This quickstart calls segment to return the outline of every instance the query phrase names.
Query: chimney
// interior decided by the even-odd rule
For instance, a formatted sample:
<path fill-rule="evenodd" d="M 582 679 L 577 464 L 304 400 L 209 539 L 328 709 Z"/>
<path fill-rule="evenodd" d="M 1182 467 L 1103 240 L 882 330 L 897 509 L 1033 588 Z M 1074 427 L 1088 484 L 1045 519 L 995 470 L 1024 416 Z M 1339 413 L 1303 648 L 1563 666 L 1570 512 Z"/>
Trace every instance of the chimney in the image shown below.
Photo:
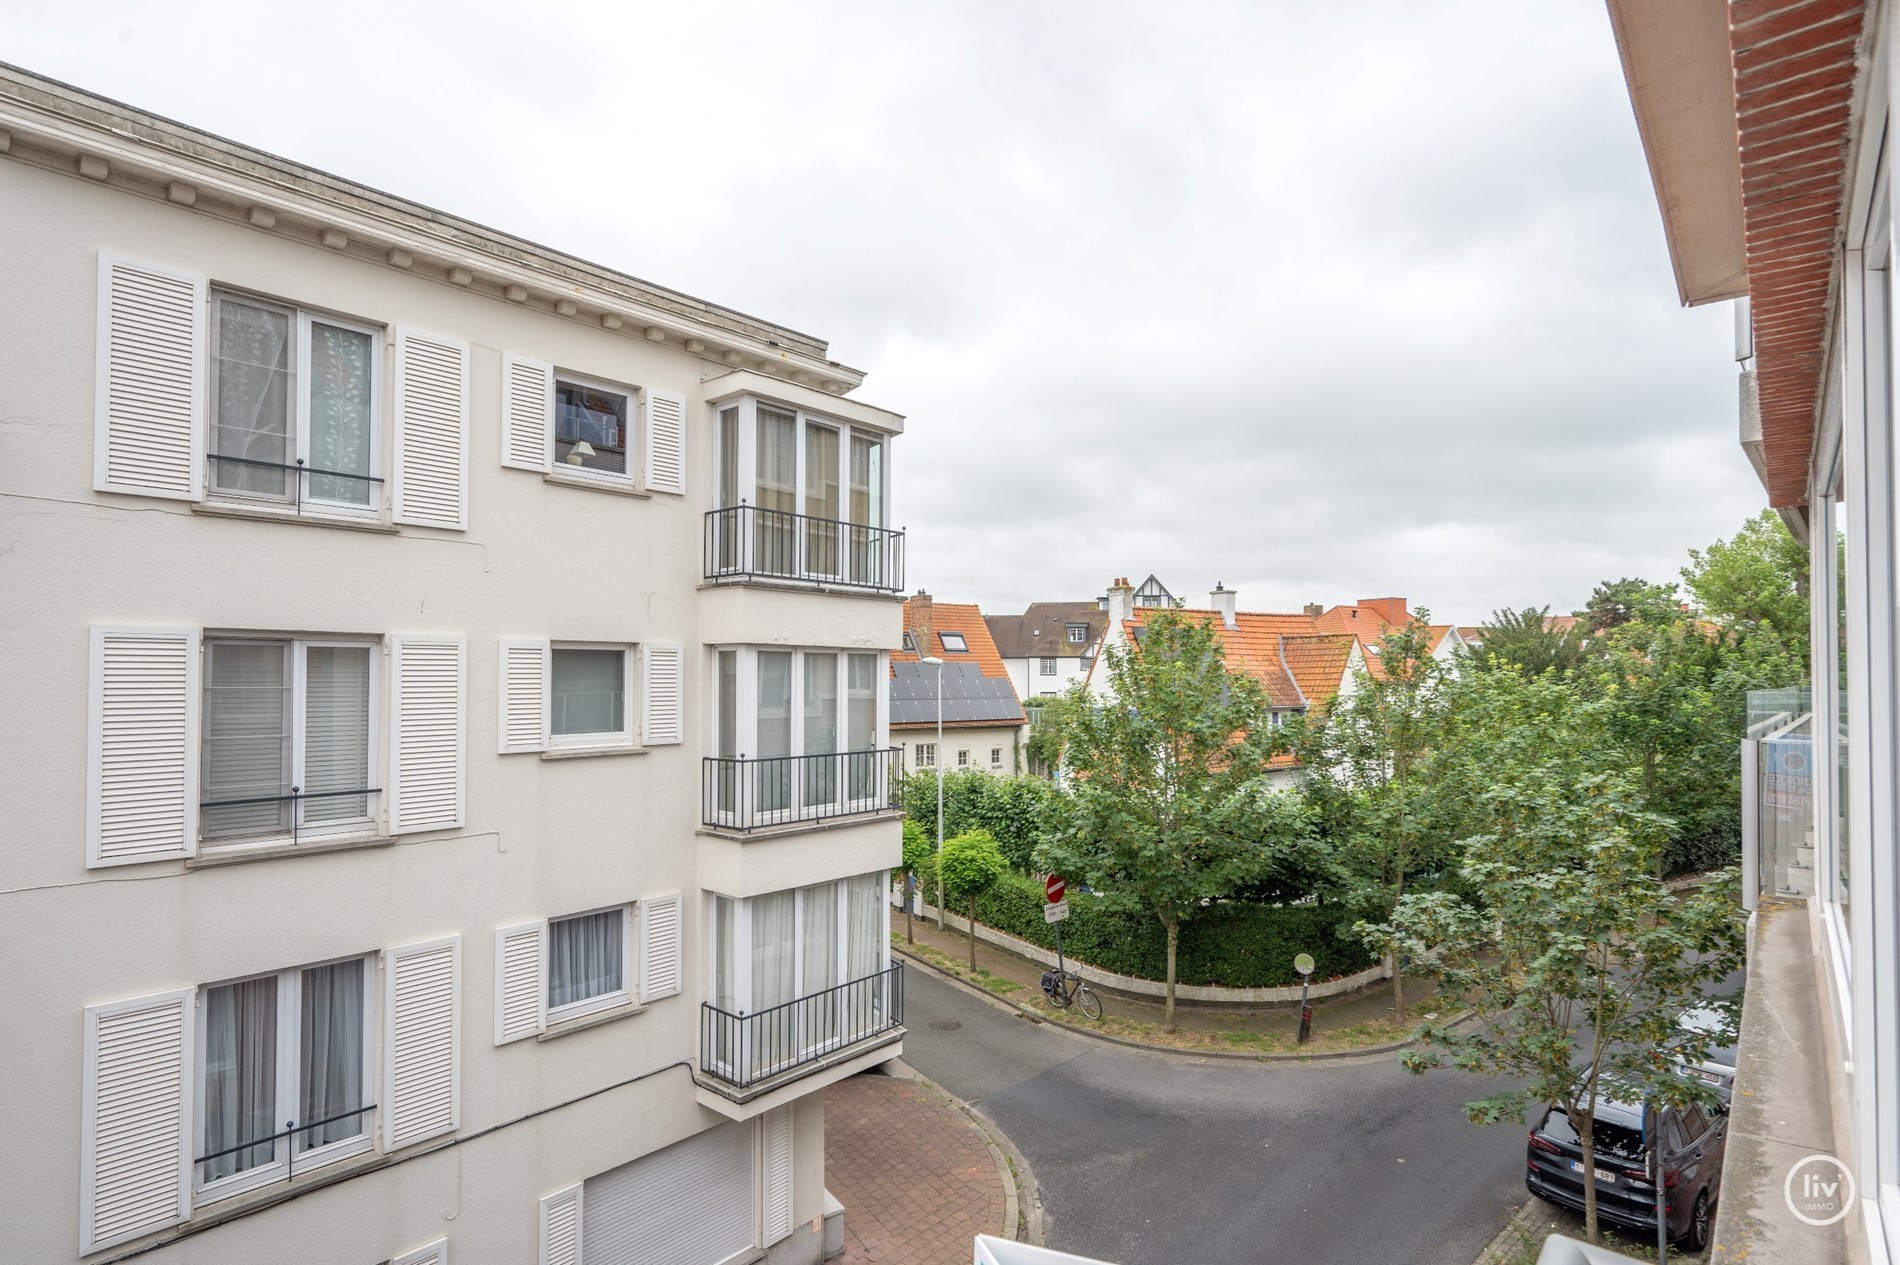
<path fill-rule="evenodd" d="M 933 598 L 921 588 L 905 603 L 909 616 L 909 626 L 913 633 L 918 655 L 923 657 L 937 654 L 933 634 Z"/>
<path fill-rule="evenodd" d="M 1109 586 L 1106 597 L 1110 628 L 1118 628 L 1132 617 L 1134 589 L 1125 578 L 1118 578 Z"/>
<path fill-rule="evenodd" d="M 1307 618 L 1317 619 L 1323 615 L 1325 610 L 1322 604 L 1316 603 L 1309 603 L 1304 606 L 1303 612 Z"/>
<path fill-rule="evenodd" d="M 1210 593 L 1212 608 L 1220 614 L 1223 624 L 1228 630 L 1237 628 L 1236 611 L 1237 591 L 1227 590 L 1222 583 L 1217 581 L 1215 589 Z"/>
<path fill-rule="evenodd" d="M 1387 623 L 1403 626 L 1410 622 L 1410 615 L 1406 607 L 1406 599 L 1399 597 L 1359 599 L 1358 606 L 1377 615 Z"/>

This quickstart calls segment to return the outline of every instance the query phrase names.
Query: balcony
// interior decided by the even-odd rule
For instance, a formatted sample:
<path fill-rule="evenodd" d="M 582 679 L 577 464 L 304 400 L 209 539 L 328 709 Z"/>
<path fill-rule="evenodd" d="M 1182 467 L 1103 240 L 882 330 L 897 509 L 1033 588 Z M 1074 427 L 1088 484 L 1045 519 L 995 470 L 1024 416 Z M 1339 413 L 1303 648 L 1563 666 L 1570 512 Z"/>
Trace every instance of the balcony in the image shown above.
<path fill-rule="evenodd" d="M 903 1032 L 903 963 L 896 963 L 883 971 L 749 1014 L 727 1011 L 711 1003 L 702 1004 L 700 1071 L 730 1096 L 744 1101 L 799 1078 L 846 1061 L 900 1038 Z"/>
<path fill-rule="evenodd" d="M 896 808 L 899 748 L 880 748 L 808 755 L 755 758 L 707 757 L 702 764 L 702 824 L 722 830 L 746 833 L 885 812 Z"/>
<path fill-rule="evenodd" d="M 768 509 L 743 503 L 705 513 L 703 578 L 716 583 L 777 582 L 895 594 L 904 590 L 904 532 L 898 530 Z"/>

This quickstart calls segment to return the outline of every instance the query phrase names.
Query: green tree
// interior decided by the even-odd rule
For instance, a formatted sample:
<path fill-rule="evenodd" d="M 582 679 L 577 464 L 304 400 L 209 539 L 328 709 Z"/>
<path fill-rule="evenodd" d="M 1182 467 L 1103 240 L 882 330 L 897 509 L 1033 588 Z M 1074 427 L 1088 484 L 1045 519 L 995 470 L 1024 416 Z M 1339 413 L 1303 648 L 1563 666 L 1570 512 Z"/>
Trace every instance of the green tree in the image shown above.
<path fill-rule="evenodd" d="M 1642 579 L 1626 578 L 1615 581 L 1606 581 L 1596 586 L 1585 608 L 1574 613 L 1587 624 L 1587 634 L 1597 634 L 1634 621 L 1658 624 L 1672 622 L 1682 617 L 1679 591 L 1674 583 L 1652 584 Z"/>
<path fill-rule="evenodd" d="M 907 817 L 902 824 L 902 862 L 895 875 L 899 877 L 909 876 L 905 894 L 906 926 L 906 941 L 914 941 L 912 918 L 913 894 L 934 878 L 935 856 L 934 838 L 917 822 Z"/>
<path fill-rule="evenodd" d="M 1549 670 L 1564 673 L 1575 671 L 1584 662 L 1586 637 L 1582 621 L 1559 626 L 1552 623 L 1547 606 L 1542 608 L 1507 609 L 1495 610 L 1484 628 L 1482 644 L 1471 656 L 1473 664 L 1481 670 L 1512 664 L 1533 677 Z"/>
<path fill-rule="evenodd" d="M 1556 681 L 1504 671 L 1477 685 L 1464 737 L 1476 745 L 1472 764 L 1487 771 L 1469 818 L 1482 832 L 1464 840 L 1463 892 L 1418 892 L 1401 899 L 1388 923 L 1366 929 L 1369 938 L 1437 977 L 1446 993 L 1478 1012 L 1480 1024 L 1461 1033 L 1428 1023 L 1403 1063 L 1415 1074 L 1445 1066 L 1508 1079 L 1512 1087 L 1466 1105 L 1476 1123 L 1518 1122 L 1533 1103 L 1561 1106 L 1580 1137 L 1585 1171 L 1595 1168 L 1593 1126 L 1597 1104 L 1607 1097 L 1677 1105 L 1711 1101 L 1709 1087 L 1677 1070 L 1672 1054 L 1693 1063 L 1734 1034 L 1685 1033 L 1677 1017 L 1743 962 L 1744 931 L 1732 869 L 1681 895 L 1671 893 L 1652 870 L 1664 822 L 1640 809 L 1627 775 L 1597 771 L 1598 705 Z M 1586 1231 L 1598 1239 L 1595 1186 L 1585 1182 Z"/>
<path fill-rule="evenodd" d="M 1682 569 L 1682 579 L 1703 613 L 1722 626 L 1745 635 L 1759 629 L 1768 629 L 1786 645 L 1799 667 L 1805 672 L 1809 643 L 1808 555 L 1806 546 L 1796 540 L 1774 510 L 1763 509 L 1728 540 L 1717 540 L 1705 550 L 1690 550 L 1690 564 Z"/>
<path fill-rule="evenodd" d="M 1206 620 L 1163 610 L 1144 622 L 1136 646 L 1105 651 L 1109 702 L 1078 711 L 1069 733 L 1065 762 L 1070 774 L 1058 831 L 1037 857 L 1043 867 L 1089 885 L 1112 908 L 1144 913 L 1161 921 L 1167 936 L 1165 1028 L 1173 1031 L 1179 925 L 1210 901 L 1220 899 L 1257 876 L 1262 866 L 1260 806 L 1277 798 L 1251 794 L 1273 744 L 1262 687 L 1250 677 L 1227 672 L 1220 636 Z"/>
<path fill-rule="evenodd" d="M 1024 869 L 1048 831 L 1057 789 L 1046 779 L 1029 775 L 1010 777 L 973 768 L 947 771 L 944 776 L 944 837 L 982 828 L 993 834 L 1011 864 Z M 936 772 L 921 768 L 906 775 L 900 795 L 907 819 L 919 825 L 934 839 L 936 830 Z"/>
<path fill-rule="evenodd" d="M 973 973 L 976 968 L 976 899 L 1000 880 L 1009 868 L 993 836 L 981 829 L 974 829 L 945 840 L 939 864 L 946 900 L 967 901 L 969 922 L 970 966 Z"/>
<path fill-rule="evenodd" d="M 1301 794 L 1325 826 L 1333 847 L 1334 874 L 1345 898 L 1365 919 L 1384 919 L 1405 894 L 1407 881 L 1422 860 L 1429 864 L 1443 849 L 1432 761 L 1441 739 L 1447 671 L 1431 653 L 1427 616 L 1422 610 L 1410 624 L 1385 635 L 1378 646 L 1379 674 L 1359 670 L 1353 689 L 1338 696 L 1326 714 L 1304 729 L 1299 750 L 1303 766 Z M 1396 958 L 1388 958 L 1395 1013 L 1405 1014 L 1403 975 Z"/>
<path fill-rule="evenodd" d="M 1060 769 L 1069 732 L 1077 711 L 1091 705 L 1083 684 L 1078 681 L 1061 694 L 1050 698 L 1028 700 L 1027 712 L 1031 721 L 1025 752 L 1029 772 L 1050 776 Z"/>

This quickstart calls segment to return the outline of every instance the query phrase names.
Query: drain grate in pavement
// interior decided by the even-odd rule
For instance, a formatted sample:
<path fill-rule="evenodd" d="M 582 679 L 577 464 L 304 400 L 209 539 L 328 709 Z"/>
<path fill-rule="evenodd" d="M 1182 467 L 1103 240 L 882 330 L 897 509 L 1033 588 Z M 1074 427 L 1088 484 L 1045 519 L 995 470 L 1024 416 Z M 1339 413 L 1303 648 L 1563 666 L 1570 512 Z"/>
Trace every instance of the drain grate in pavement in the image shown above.
<path fill-rule="evenodd" d="M 946 1032 L 959 1030 L 962 1026 L 961 1021 L 949 1020 L 939 1020 L 930 1022 L 929 1026 L 932 1030 Z"/>

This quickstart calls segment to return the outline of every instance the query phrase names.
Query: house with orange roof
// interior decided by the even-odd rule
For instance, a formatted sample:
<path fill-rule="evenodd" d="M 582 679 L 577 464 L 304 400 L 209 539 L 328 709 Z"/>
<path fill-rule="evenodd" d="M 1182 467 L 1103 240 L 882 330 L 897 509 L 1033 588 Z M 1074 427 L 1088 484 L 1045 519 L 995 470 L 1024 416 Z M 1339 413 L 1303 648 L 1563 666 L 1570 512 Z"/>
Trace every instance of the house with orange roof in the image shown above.
<path fill-rule="evenodd" d="M 891 653 L 890 736 L 910 769 L 934 768 L 940 760 L 948 770 L 975 768 L 1004 775 L 1020 772 L 1029 721 L 979 606 L 940 602 L 921 589 L 904 603 L 902 649 Z"/>
<path fill-rule="evenodd" d="M 1325 609 L 1310 604 L 1305 610 L 1314 616 L 1315 630 L 1330 633 L 1349 633 L 1357 639 L 1373 676 L 1382 674 L 1378 658 L 1384 637 L 1409 625 L 1415 617 L 1403 597 L 1361 598 L 1353 605 L 1338 605 Z M 1428 649 L 1435 659 L 1447 665 L 1456 665 L 1458 651 L 1470 648 L 1460 627 L 1446 623 L 1427 625 Z"/>

